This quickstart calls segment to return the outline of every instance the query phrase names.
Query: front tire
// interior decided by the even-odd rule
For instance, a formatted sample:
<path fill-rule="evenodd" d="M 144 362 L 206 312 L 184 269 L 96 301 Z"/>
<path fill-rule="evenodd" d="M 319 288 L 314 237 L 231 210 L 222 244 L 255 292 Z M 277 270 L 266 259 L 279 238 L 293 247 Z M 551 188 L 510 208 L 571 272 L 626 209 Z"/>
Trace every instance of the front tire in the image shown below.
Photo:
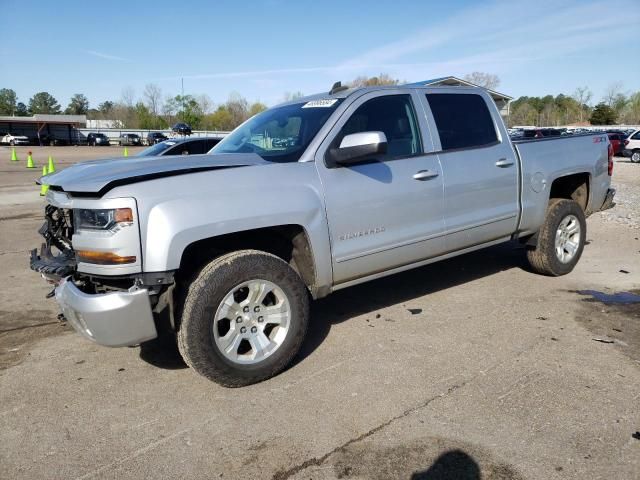
<path fill-rule="evenodd" d="M 306 333 L 309 315 L 309 298 L 307 289 L 297 273 L 279 257 L 257 250 L 244 250 L 220 256 L 206 265 L 190 285 L 184 301 L 178 335 L 178 345 L 185 362 L 199 374 L 226 387 L 239 387 L 263 381 L 281 372 L 292 360 L 299 351 Z"/>
<path fill-rule="evenodd" d="M 527 250 L 527 258 L 533 270 L 541 274 L 551 276 L 561 276 L 571 272 L 580 259 L 586 239 L 586 222 L 584 213 L 579 204 L 574 201 L 565 199 L 553 199 L 549 202 L 545 220 L 539 232 L 537 245 Z"/>

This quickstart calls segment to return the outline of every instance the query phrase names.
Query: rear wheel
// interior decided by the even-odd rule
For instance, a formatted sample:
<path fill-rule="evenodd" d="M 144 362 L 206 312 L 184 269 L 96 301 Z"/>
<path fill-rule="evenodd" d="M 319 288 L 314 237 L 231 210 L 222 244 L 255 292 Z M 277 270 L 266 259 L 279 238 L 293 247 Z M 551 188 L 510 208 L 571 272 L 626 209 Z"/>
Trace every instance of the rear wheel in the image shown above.
<path fill-rule="evenodd" d="M 549 204 L 545 220 L 539 232 L 537 245 L 527 251 L 527 257 L 532 268 L 538 273 L 551 276 L 560 276 L 571 272 L 581 257 L 586 237 L 586 222 L 583 210 L 575 201 L 563 199 L 552 199 Z"/>
<path fill-rule="evenodd" d="M 243 250 L 219 257 L 207 265 L 190 285 L 184 303 L 178 334 L 179 349 L 186 363 L 201 375 L 222 385 L 232 387 L 244 386 L 270 378 L 284 369 L 299 351 L 306 333 L 309 314 L 308 293 L 304 284 L 296 272 L 283 260 L 271 254 L 254 250 Z"/>
<path fill-rule="evenodd" d="M 637 151 L 633 151 L 631 157 L 631 161 L 634 163 L 640 163 L 640 150 L 635 150 Z"/>

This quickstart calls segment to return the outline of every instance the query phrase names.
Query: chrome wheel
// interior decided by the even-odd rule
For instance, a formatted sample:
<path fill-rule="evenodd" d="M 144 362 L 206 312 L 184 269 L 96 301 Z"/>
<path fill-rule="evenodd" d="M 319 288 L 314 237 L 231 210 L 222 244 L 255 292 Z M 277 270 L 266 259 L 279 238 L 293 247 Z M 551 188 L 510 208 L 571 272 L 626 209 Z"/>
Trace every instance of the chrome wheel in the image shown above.
<path fill-rule="evenodd" d="M 225 295 L 216 312 L 213 324 L 213 334 L 215 343 L 220 352 L 230 361 L 241 364 L 255 364 L 262 361 L 274 353 L 283 343 L 288 334 L 291 316 L 291 308 L 289 300 L 282 289 L 275 284 L 266 280 L 257 279 L 245 282 L 235 287 Z"/>
<path fill-rule="evenodd" d="M 563 263 L 569 263 L 575 256 L 580 246 L 581 238 L 581 229 L 579 219 L 574 215 L 569 215 L 562 219 L 562 220 L 558 226 L 555 238 L 555 250 L 558 260 Z"/>
<path fill-rule="evenodd" d="M 635 163 L 639 163 L 640 161 L 640 152 L 633 152 L 631 157 L 631 161 Z"/>

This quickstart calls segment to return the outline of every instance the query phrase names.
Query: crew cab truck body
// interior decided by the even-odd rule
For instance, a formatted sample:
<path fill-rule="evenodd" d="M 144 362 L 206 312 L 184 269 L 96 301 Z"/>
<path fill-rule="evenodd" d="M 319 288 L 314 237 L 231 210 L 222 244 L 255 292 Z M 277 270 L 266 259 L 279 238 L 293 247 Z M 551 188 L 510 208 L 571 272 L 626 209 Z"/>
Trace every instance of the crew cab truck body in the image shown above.
<path fill-rule="evenodd" d="M 460 87 L 383 87 L 348 89 L 335 85 L 330 93 L 294 100 L 261 113 L 237 128 L 207 155 L 131 158 L 81 163 L 40 179 L 49 186 L 41 252 L 32 251 L 31 267 L 55 285 L 55 296 L 67 320 L 83 335 L 101 344 L 112 346 L 134 345 L 156 337 L 161 326 L 177 333 L 178 346 L 187 363 L 199 373 L 226 386 L 239 386 L 261 381 L 281 371 L 297 353 L 307 329 L 310 297 L 320 298 L 342 288 L 516 238 L 525 244 L 533 270 L 549 275 L 569 274 L 581 255 L 586 236 L 586 215 L 612 206 L 614 192 L 610 187 L 612 154 L 607 134 L 600 134 L 511 142 L 496 106 L 484 89 Z"/>

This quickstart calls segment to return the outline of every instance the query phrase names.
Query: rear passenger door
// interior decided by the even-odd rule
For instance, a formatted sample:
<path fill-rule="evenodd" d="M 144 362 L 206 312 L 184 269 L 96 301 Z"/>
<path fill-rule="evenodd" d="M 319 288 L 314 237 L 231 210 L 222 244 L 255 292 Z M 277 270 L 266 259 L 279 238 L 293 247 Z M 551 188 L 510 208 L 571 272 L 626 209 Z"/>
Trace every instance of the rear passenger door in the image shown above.
<path fill-rule="evenodd" d="M 422 96 L 428 116 L 433 123 L 438 134 L 435 141 L 444 179 L 444 206 L 445 242 L 447 251 L 458 250 L 509 236 L 516 231 L 519 208 L 518 197 L 518 162 L 504 129 L 499 127 L 499 114 L 490 97 L 471 90 L 455 91 L 457 87 L 452 89 L 427 90 Z"/>

